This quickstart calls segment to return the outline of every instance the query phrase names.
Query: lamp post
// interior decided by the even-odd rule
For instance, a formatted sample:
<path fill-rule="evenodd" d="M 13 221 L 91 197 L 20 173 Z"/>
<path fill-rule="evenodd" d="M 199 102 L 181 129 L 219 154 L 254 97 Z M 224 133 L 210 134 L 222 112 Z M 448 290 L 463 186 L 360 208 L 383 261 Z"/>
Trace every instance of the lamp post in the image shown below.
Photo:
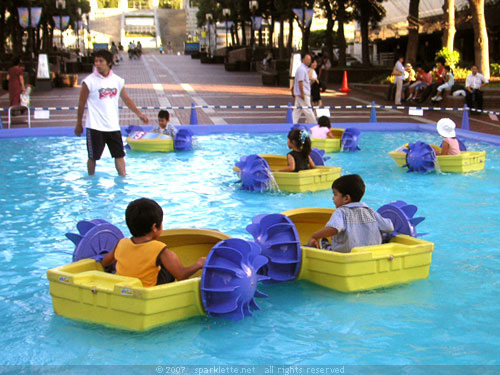
<path fill-rule="evenodd" d="M 62 13 L 66 7 L 66 0 L 57 0 L 56 5 L 56 6 L 59 11 L 59 16 L 60 36 L 60 47 L 62 51 L 63 45 L 63 32 L 62 17 Z"/>
<path fill-rule="evenodd" d="M 212 13 L 206 13 L 206 17 L 208 28 L 208 36 L 207 53 L 207 57 L 210 58 L 211 56 L 211 47 L 210 49 L 211 43 L 211 36 L 210 34 L 211 22 L 213 18 L 213 17 Z"/>
<path fill-rule="evenodd" d="M 227 52 L 228 44 L 228 17 L 230 16 L 231 12 L 232 11 L 228 8 L 224 8 L 223 11 L 223 15 L 225 18 L 225 37 L 226 41 L 225 42 L 226 46 L 226 50 Z"/>

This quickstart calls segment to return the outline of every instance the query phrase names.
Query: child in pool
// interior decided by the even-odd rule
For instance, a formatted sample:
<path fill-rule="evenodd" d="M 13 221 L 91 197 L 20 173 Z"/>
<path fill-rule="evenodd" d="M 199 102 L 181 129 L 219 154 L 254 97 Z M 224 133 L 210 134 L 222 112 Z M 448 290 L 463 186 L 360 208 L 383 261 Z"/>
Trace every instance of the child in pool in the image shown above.
<path fill-rule="evenodd" d="M 310 130 L 311 132 L 311 136 L 314 138 L 324 139 L 329 138 L 334 138 L 333 134 L 330 132 L 331 124 L 330 119 L 326 116 L 322 116 L 318 118 L 318 125 L 313 126 Z"/>
<path fill-rule="evenodd" d="M 170 136 L 170 137 L 175 138 L 176 134 L 177 134 L 177 130 L 173 125 L 169 123 L 169 118 L 170 116 L 168 111 L 166 110 L 160 110 L 158 114 L 158 125 L 155 125 L 151 131 L 151 132 L 156 133 L 158 133 Z"/>
<path fill-rule="evenodd" d="M 145 198 L 141 198 L 131 202 L 126 209 L 126 223 L 133 237 L 121 239 L 112 251 L 105 256 L 102 263 L 105 268 L 116 263 L 116 274 L 139 278 L 144 287 L 148 287 L 186 279 L 203 267 L 206 257 L 200 257 L 196 263 L 185 268 L 176 253 L 168 249 L 164 242 L 157 241 L 163 230 L 163 212 L 161 208 L 155 201 Z"/>
<path fill-rule="evenodd" d="M 310 156 L 312 148 L 311 147 L 311 140 L 306 130 L 298 128 L 290 131 L 288 135 L 287 145 L 292 151 L 287 154 L 288 167 L 280 170 L 280 172 L 298 172 L 302 170 L 312 169 L 316 167 Z"/>
<path fill-rule="evenodd" d="M 328 222 L 324 228 L 314 233 L 308 243 L 309 246 L 314 246 L 320 249 L 320 240 L 331 236 L 331 245 L 329 250 L 338 252 L 347 253 L 351 252 L 352 248 L 362 246 L 378 245 L 382 243 L 382 239 L 381 232 L 394 232 L 394 227 L 392 221 L 383 217 L 379 214 L 360 201 L 365 191 L 365 184 L 361 177 L 356 174 L 351 175 L 344 175 L 334 181 L 332 185 L 333 195 L 333 199 L 336 209 Z"/>
<path fill-rule="evenodd" d="M 455 131 L 456 125 L 452 119 L 446 118 L 442 118 L 437 123 L 437 131 L 444 139 L 442 143 L 440 155 L 459 155 L 461 151 L 458 140 L 457 140 Z"/>

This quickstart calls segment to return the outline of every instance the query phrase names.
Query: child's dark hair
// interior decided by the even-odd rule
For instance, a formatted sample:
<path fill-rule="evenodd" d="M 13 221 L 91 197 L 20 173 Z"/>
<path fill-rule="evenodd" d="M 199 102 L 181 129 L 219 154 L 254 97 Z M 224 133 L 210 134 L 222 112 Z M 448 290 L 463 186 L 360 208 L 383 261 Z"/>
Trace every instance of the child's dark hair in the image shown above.
<path fill-rule="evenodd" d="M 365 186 L 364 182 L 360 176 L 356 174 L 342 176 L 335 180 L 332 185 L 332 190 L 335 189 L 343 195 L 343 196 L 348 195 L 351 197 L 351 202 L 359 202 L 363 196 L 365 192 Z"/>
<path fill-rule="evenodd" d="M 306 129 L 296 128 L 291 130 L 288 134 L 288 139 L 301 149 L 302 155 L 307 158 L 311 152 L 311 140 Z"/>
<path fill-rule="evenodd" d="M 451 73 L 453 73 L 452 68 L 450 66 L 446 65 L 444 66 L 445 70 L 446 70 Z"/>
<path fill-rule="evenodd" d="M 331 123 L 329 117 L 325 116 L 322 116 L 318 118 L 318 125 L 321 127 L 326 127 L 330 129 L 331 127 Z"/>
<path fill-rule="evenodd" d="M 133 237 L 141 237 L 151 232 L 153 224 L 156 224 L 156 228 L 160 228 L 163 220 L 163 209 L 153 200 L 145 198 L 141 198 L 130 202 L 125 212 L 126 223 Z"/>
<path fill-rule="evenodd" d="M 166 110 L 160 110 L 158 114 L 158 118 L 160 118 L 164 119 L 168 121 L 170 116 L 169 112 Z"/>
<path fill-rule="evenodd" d="M 94 58 L 99 57 L 100 57 L 106 60 L 107 64 L 111 67 L 113 64 L 113 55 L 110 51 L 102 49 L 99 50 L 93 53 Z"/>

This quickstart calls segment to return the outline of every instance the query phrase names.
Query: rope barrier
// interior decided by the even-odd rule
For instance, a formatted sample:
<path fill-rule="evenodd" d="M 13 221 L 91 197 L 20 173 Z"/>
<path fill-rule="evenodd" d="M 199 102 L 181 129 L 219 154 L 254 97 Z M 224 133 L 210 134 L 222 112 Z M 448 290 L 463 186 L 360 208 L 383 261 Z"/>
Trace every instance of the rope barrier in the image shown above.
<path fill-rule="evenodd" d="M 368 104 L 366 105 L 347 105 L 304 107 L 305 106 L 272 105 L 207 105 L 173 106 L 138 106 L 137 108 L 141 110 L 159 110 L 163 109 L 170 110 L 183 110 L 202 109 L 288 109 L 324 109 L 333 110 L 356 109 L 369 109 L 373 108 L 380 109 L 405 110 L 413 109 L 431 111 L 464 111 L 463 107 L 459 108 L 447 107 L 417 106 L 405 106 Z M 32 111 L 40 110 L 59 111 L 77 110 L 78 106 L 70 106 L 66 107 L 33 107 L 29 109 Z M 472 108 L 467 110 L 487 114 L 500 115 L 500 111 L 482 110 Z M 7 112 L 9 108 L 0 108 L 0 111 Z M 119 109 L 126 109 L 126 106 L 119 106 Z"/>

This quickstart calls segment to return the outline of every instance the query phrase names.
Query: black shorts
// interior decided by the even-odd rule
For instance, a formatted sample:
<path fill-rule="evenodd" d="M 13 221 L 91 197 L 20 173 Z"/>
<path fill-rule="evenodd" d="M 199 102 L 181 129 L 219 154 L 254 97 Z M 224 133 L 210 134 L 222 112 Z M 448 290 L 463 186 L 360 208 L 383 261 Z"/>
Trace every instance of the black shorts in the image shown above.
<path fill-rule="evenodd" d="M 123 158 L 125 155 L 121 132 L 120 131 L 106 132 L 101 131 L 93 129 L 87 128 L 86 130 L 88 155 L 89 159 L 98 160 L 100 159 L 104 149 L 105 145 L 107 145 L 112 157 L 115 158 Z"/>

